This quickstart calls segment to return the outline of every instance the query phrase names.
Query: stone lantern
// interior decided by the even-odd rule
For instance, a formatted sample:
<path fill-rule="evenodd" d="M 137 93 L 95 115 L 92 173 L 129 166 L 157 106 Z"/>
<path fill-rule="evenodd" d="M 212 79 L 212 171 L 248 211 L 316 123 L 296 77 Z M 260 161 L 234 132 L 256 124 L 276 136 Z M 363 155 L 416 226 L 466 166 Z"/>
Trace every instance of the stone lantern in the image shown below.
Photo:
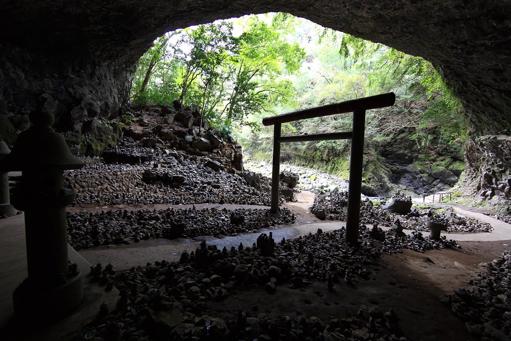
<path fill-rule="evenodd" d="M 6 217 L 11 216 L 16 214 L 16 210 L 12 206 L 10 202 L 9 184 L 7 172 L 0 171 L 0 217 Z M 0 163 L 10 152 L 10 150 L 6 143 L 2 140 L 0 140 Z"/>
<path fill-rule="evenodd" d="M 68 260 L 65 206 L 74 200 L 74 191 L 64 188 L 63 170 L 81 168 L 83 163 L 72 155 L 62 135 L 55 132 L 52 127 L 54 119 L 52 115 L 44 112 L 37 112 L 31 115 L 31 127 L 19 135 L 11 153 L 2 161 L 1 169 L 5 171 L 22 171 L 21 179 L 15 186 L 12 200 L 14 207 L 24 212 L 25 219 L 28 277 L 16 289 L 13 295 L 14 311 L 16 317 L 40 320 L 55 319 L 70 312 L 81 303 L 83 296 L 83 282 L 76 266 L 70 266 Z"/>

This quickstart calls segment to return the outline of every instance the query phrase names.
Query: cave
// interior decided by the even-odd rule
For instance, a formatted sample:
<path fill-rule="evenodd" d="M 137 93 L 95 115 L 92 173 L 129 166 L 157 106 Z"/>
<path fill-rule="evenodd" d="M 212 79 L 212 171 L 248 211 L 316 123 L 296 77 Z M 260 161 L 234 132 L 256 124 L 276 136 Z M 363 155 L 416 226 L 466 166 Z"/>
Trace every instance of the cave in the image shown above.
<path fill-rule="evenodd" d="M 130 75 L 137 60 L 148 48 L 154 39 L 166 32 L 179 28 L 247 14 L 280 11 L 306 18 L 327 27 L 391 46 L 410 54 L 424 57 L 440 69 L 448 83 L 463 102 L 468 113 L 475 134 L 495 134 L 508 132 L 511 126 L 508 110 L 511 105 L 509 62 L 509 4 L 496 1 L 489 2 L 479 1 L 437 1 L 425 3 L 406 1 L 350 1 L 324 2 L 262 1 L 250 2 L 240 1 L 224 2 L 216 1 L 184 2 L 176 3 L 153 1 L 138 4 L 122 1 L 111 4 L 79 3 L 72 6 L 56 2 L 46 1 L 36 4 L 25 2 L 8 2 L 3 6 L 0 38 L 2 43 L 1 69 L 0 73 L 2 101 L 0 107 L 3 113 L 26 114 L 33 108 L 40 95 L 50 96 L 48 105 L 57 113 L 57 124 L 63 129 L 77 129 L 76 122 L 99 115 L 106 117 L 115 116 L 127 100 Z"/>
<path fill-rule="evenodd" d="M 2 332 L 16 340 L 36 337 L 40 331 L 45 339 L 247 339 L 386 339 L 463 340 L 468 338 L 505 340 L 511 335 L 509 289 L 510 248 L 511 148 L 511 3 L 496 1 L 370 1 L 170 1 L 63 2 L 4 1 L 0 15 L 0 124 L 1 158 L 9 154 L 9 148 L 26 141 L 24 131 L 32 125 L 52 125 L 71 148 L 58 150 L 65 181 L 51 173 L 51 188 L 59 192 L 64 183 L 78 193 L 76 205 L 66 200 L 41 200 L 41 207 L 60 208 L 52 222 L 68 232 L 60 235 L 59 253 L 70 253 L 69 277 L 87 273 L 84 301 L 77 310 L 66 309 L 67 317 L 49 326 L 41 315 L 35 329 L 23 330 L 24 325 L 33 326 L 29 318 L 11 322 L 11 288 L 25 275 L 24 234 L 11 232 L 23 225 L 23 214 L 0 217 L 1 244 L 6 256 L 0 263 L 1 274 L 12 273 L 1 301 L 8 309 L 0 317 Z M 471 132 L 464 149 L 465 172 L 461 181 L 467 197 L 476 197 L 480 207 L 425 207 L 426 195 L 415 201 L 399 193 L 388 200 L 362 201 L 362 244 L 353 250 L 347 243 L 337 221 L 346 221 L 347 194 L 339 189 L 311 193 L 296 186 L 311 179 L 311 174 L 297 175 L 289 168 L 280 173 L 282 209 L 266 213 L 271 188 L 269 178 L 245 169 L 239 144 L 205 128 L 197 109 L 180 106 L 137 109 L 135 122 L 128 128 L 107 124 L 130 110 L 130 92 L 137 63 L 157 38 L 170 31 L 224 19 L 272 12 L 282 12 L 426 59 L 435 67 L 463 106 Z M 9 196 L 9 182 L 19 182 L 19 176 L 1 168 L 2 206 Z M 161 139 L 186 147 L 174 149 L 160 148 Z M 41 233 L 38 238 L 49 247 L 55 241 Z M 13 202 L 20 207 L 20 194 L 12 189 Z M 123 134 L 130 139 L 128 144 L 118 144 Z M 480 276 L 468 286 L 469 279 L 478 271 Z M 487 283 L 486 277 L 499 284 L 497 289 Z M 34 158 L 58 158 L 52 153 Z M 70 152 L 91 158 L 75 159 Z M 67 218 L 63 218 L 65 205 L 70 205 Z M 33 178 L 34 189 L 43 178 Z M 396 164 L 409 155 L 397 155 Z M 433 220 L 436 213 L 445 220 Z M 165 261 L 156 257 L 165 252 Z M 485 270 L 477 267 L 487 261 Z"/>

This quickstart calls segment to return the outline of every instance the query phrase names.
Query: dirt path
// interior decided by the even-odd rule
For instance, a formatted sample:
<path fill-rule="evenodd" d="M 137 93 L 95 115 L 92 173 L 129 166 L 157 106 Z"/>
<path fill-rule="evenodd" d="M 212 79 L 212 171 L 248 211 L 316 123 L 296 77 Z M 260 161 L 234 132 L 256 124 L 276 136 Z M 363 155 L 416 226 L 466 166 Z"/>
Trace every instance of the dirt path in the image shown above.
<path fill-rule="evenodd" d="M 310 212 L 310 207 L 312 207 L 314 200 L 315 194 L 311 192 L 307 191 L 303 191 L 296 194 L 296 202 L 285 202 L 284 206 L 292 211 L 296 216 L 296 224 L 318 223 L 322 221 L 315 216 Z"/>

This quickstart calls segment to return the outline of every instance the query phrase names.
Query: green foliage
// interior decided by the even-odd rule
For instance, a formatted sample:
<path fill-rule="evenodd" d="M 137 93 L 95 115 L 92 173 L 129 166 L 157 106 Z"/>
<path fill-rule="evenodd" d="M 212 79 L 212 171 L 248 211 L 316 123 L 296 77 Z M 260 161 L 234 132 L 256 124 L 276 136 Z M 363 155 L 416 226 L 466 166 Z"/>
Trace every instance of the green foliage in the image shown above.
<path fill-rule="evenodd" d="M 152 47 L 140 58 L 132 83 L 131 94 L 131 101 L 135 104 L 154 104 L 165 105 L 171 103 L 173 99 L 177 96 L 178 88 L 173 82 L 168 82 L 165 80 L 173 79 L 177 76 L 178 64 L 173 60 L 166 59 L 167 55 L 168 42 L 172 35 L 157 38 Z"/>
<path fill-rule="evenodd" d="M 416 139 L 424 141 L 432 128 L 439 127 L 441 132 L 441 139 L 439 143 L 455 143 L 464 142 L 468 136 L 467 122 L 462 112 L 461 104 L 448 88 L 437 70 L 427 61 L 419 57 L 411 56 L 392 48 L 345 34 L 339 50 L 343 66 L 347 69 L 367 73 L 367 93 L 372 94 L 393 91 L 402 99 L 407 98 L 417 101 L 426 101 L 427 105 L 423 113 L 416 123 L 417 132 Z"/>
<path fill-rule="evenodd" d="M 305 54 L 302 48 L 296 43 L 287 42 L 284 37 L 292 28 L 290 16 L 280 14 L 274 16 L 270 23 L 257 17 L 252 17 L 243 21 L 244 31 L 238 36 L 234 36 L 233 21 L 222 21 L 190 28 L 165 36 L 157 40 L 152 48 L 140 59 L 133 83 L 132 100 L 139 104 L 160 104 L 167 105 L 176 99 L 187 105 L 196 105 L 211 125 L 230 130 L 235 123 L 239 126 L 248 125 L 258 128 L 252 116 L 272 112 L 277 104 L 282 105 L 290 102 L 294 94 L 294 87 L 284 76 L 295 72 L 299 69 Z"/>
<path fill-rule="evenodd" d="M 261 128 L 261 117 L 392 91 L 397 94 L 398 100 L 392 108 L 368 111 L 366 125 L 367 148 L 364 180 L 380 182 L 389 171 L 377 152 L 379 146 L 384 146 L 394 140 L 405 141 L 417 156 L 414 160 L 415 167 L 446 168 L 459 173 L 463 166 L 461 162 L 451 162 L 460 158 L 462 147 L 468 136 L 467 124 L 460 103 L 445 84 L 440 74 L 431 63 L 419 57 L 407 55 L 393 48 L 327 29 L 287 14 L 252 16 L 193 27 L 170 33 L 158 39 L 140 60 L 133 82 L 131 96 L 133 103 L 170 105 L 173 100 L 179 100 L 185 104 L 197 106 L 211 125 L 226 133 L 232 132 L 252 157 L 269 159 L 272 147 L 272 129 Z M 320 168 L 347 178 L 349 143 L 342 141 L 322 141 L 297 144 L 286 144 L 281 151 L 296 163 Z M 312 119 L 283 125 L 283 134 L 297 134 L 351 130 L 351 115 L 339 115 L 334 117 Z"/>

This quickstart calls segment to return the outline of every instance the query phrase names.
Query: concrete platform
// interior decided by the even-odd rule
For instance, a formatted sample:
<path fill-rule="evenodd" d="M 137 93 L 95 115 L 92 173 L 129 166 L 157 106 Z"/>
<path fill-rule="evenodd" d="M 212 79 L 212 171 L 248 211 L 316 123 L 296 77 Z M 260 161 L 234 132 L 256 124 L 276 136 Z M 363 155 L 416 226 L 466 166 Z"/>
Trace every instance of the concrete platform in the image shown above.
<path fill-rule="evenodd" d="M 22 213 L 15 216 L 0 220 L 0 336 L 0 340 L 52 340 L 69 339 L 74 332 L 87 323 L 96 315 L 100 305 L 104 302 L 112 306 L 116 302 L 117 291 L 106 294 L 103 289 L 87 281 L 87 275 L 90 269 L 90 264 L 78 253 L 72 247 L 68 246 L 68 252 L 70 261 L 77 264 L 85 279 L 85 295 L 83 303 L 76 312 L 62 320 L 57 322 L 50 326 L 38 327 L 33 327 L 29 321 L 24 321 L 23 326 L 18 325 L 13 318 L 12 292 L 27 276 L 24 217 Z"/>

